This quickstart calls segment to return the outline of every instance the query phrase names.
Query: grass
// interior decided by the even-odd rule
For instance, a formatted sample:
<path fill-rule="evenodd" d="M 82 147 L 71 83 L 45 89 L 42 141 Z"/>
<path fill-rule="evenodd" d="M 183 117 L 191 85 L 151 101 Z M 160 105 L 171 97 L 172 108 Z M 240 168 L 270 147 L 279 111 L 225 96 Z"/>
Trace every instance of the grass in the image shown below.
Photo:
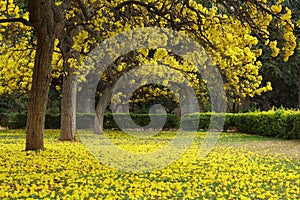
<path fill-rule="evenodd" d="M 219 144 L 204 158 L 198 158 L 199 149 L 196 142 L 193 143 L 183 156 L 163 169 L 138 173 L 123 172 L 109 167 L 92 156 L 81 142 L 58 142 L 59 130 L 45 130 L 45 144 L 46 150 L 38 152 L 25 152 L 25 134 L 23 130 L 7 130 L 0 132 L 0 199 L 300 199 L 300 177 L 299 173 L 300 167 L 300 158 L 296 155 L 299 148 L 299 141 L 289 141 L 237 133 L 220 133 Z M 138 140 L 121 132 L 109 131 L 105 135 L 112 140 L 114 144 L 131 152 L 139 152 L 146 155 L 166 145 L 176 137 L 176 132 L 162 132 L 152 137 Z M 197 133 L 195 141 L 201 142 L 207 133 Z M 129 159 L 122 161 L 130 164 L 134 159 Z M 188 138 L 189 133 L 185 133 Z M 283 147 L 287 148 L 284 152 Z M 111 155 L 115 157 L 119 155 Z"/>

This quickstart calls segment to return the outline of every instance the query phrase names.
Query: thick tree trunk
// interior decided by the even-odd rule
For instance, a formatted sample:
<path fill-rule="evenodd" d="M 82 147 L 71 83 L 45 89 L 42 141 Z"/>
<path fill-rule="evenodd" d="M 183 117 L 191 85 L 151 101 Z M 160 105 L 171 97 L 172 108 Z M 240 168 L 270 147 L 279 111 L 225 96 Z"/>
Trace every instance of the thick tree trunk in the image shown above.
<path fill-rule="evenodd" d="M 38 150 L 44 148 L 43 136 L 44 138 L 44 127 L 46 110 L 48 98 L 49 86 L 50 86 L 52 70 L 51 65 L 55 39 L 54 34 L 53 2 L 52 0 L 29 0 L 28 6 L 29 6 L 30 17 L 30 21 L 34 23 L 35 32 L 37 37 L 37 43 L 35 59 L 34 63 L 32 87 L 29 95 L 28 106 L 28 112 L 26 130 L 26 150 Z"/>
<path fill-rule="evenodd" d="M 107 107 L 110 101 L 112 93 L 111 89 L 112 88 L 108 86 L 108 88 L 107 86 L 103 92 L 102 96 L 100 98 L 96 108 L 96 113 L 94 125 L 94 133 L 97 134 L 103 134 L 104 130 L 104 115 Z"/>
<path fill-rule="evenodd" d="M 76 132 L 76 105 L 77 83 L 77 75 L 73 73 L 77 70 L 70 68 L 70 67 L 69 63 L 65 62 L 64 71 L 67 72 L 67 75 L 63 77 L 63 82 L 61 108 L 61 123 L 60 140 L 67 141 L 71 141 L 75 140 Z"/>

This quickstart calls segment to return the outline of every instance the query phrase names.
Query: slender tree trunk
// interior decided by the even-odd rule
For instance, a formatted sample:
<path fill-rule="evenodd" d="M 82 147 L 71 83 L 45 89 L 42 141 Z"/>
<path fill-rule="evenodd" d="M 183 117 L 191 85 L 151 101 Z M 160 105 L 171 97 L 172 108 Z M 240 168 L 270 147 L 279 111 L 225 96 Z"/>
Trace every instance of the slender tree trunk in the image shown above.
<path fill-rule="evenodd" d="M 84 84 L 80 84 L 81 90 L 82 91 L 78 91 L 79 94 L 77 98 L 79 98 L 76 100 L 80 102 L 84 102 L 84 103 L 77 107 L 77 112 L 82 113 L 93 113 L 95 110 L 95 103 L 86 93 L 87 93 L 89 92 L 86 92 L 90 90 L 88 86 Z M 84 93 L 87 95 L 85 95 L 81 94 Z M 92 80 L 91 82 L 93 82 Z"/>
<path fill-rule="evenodd" d="M 26 130 L 26 150 L 38 150 L 44 148 L 44 127 L 46 110 L 48 98 L 49 86 L 50 86 L 52 70 L 51 65 L 55 39 L 54 32 L 54 24 L 53 7 L 54 5 L 52 0 L 29 0 L 28 4 L 30 16 L 30 21 L 34 23 L 34 27 L 37 39 L 37 43 L 35 59 L 34 63 L 32 87 L 29 95 L 28 106 L 28 112 Z"/>
<path fill-rule="evenodd" d="M 91 102 L 91 100 L 88 100 L 89 103 L 87 103 L 84 105 L 83 112 L 86 113 L 92 113 L 93 112 L 92 109 L 93 105 L 89 102 Z"/>
<path fill-rule="evenodd" d="M 102 96 L 100 98 L 96 108 L 96 113 L 94 127 L 94 133 L 97 134 L 103 134 L 104 130 L 104 115 L 107 107 L 110 101 L 111 97 L 111 88 L 112 87 L 108 86 L 104 89 Z"/>
<path fill-rule="evenodd" d="M 72 38 L 79 32 L 79 28 L 66 28 L 65 32 L 61 35 L 60 42 L 61 40 L 60 47 L 62 53 L 64 61 L 63 67 L 65 74 L 63 78 L 63 82 L 61 108 L 61 123 L 60 140 L 67 141 L 71 141 L 75 140 L 76 134 L 76 108 L 77 86 L 77 80 L 78 76 L 76 73 L 77 69 L 71 67 L 69 62 L 69 58 L 74 58 L 79 59 L 78 53 L 72 52 L 73 40 Z"/>
<path fill-rule="evenodd" d="M 76 132 L 76 105 L 77 83 L 77 75 L 73 73 L 77 70 L 70 68 L 69 62 L 64 62 L 64 71 L 67 72 L 67 75 L 63 77 L 62 99 L 61 104 L 61 123 L 60 140 L 67 141 L 71 141 L 75 140 Z"/>

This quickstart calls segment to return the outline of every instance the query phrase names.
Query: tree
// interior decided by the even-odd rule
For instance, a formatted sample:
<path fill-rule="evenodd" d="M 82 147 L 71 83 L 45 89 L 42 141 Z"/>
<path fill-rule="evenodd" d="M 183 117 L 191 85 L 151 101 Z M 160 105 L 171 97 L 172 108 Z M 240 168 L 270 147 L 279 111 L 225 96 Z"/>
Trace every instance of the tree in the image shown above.
<path fill-rule="evenodd" d="M 261 73 L 264 77 L 264 82 L 270 81 L 274 87 L 272 91 L 264 94 L 261 96 L 255 96 L 252 101 L 252 104 L 256 104 L 263 110 L 271 108 L 272 106 L 279 107 L 294 108 L 298 107 L 299 103 L 299 90 L 300 92 L 299 83 L 300 78 L 299 75 L 299 48 L 296 48 L 293 55 L 286 61 L 282 60 L 280 56 L 275 58 L 271 55 L 274 53 L 262 44 L 260 44 L 263 50 L 263 55 L 259 59 L 263 64 L 261 71 Z M 300 7 L 299 1 L 290 0 L 283 3 L 283 8 L 287 7 L 293 11 L 291 16 L 291 20 L 296 24 L 299 19 L 299 11 Z M 283 38 L 279 36 L 281 33 L 270 35 L 270 40 L 274 41 L 274 40 L 278 41 L 278 46 L 282 46 L 284 42 Z M 295 26 L 294 33 L 299 42 L 299 27 Z M 282 55 L 282 52 L 279 53 Z"/>
<path fill-rule="evenodd" d="M 295 34 L 297 38 L 298 42 L 299 41 L 300 35 L 300 2 L 295 0 L 286 0 L 284 3 L 284 5 L 291 9 L 293 11 L 293 15 L 292 19 L 297 26 L 297 27 L 295 30 Z M 297 58 L 296 57 L 294 64 L 295 64 L 295 68 L 298 68 L 298 107 L 300 110 L 300 66 Z M 299 57 L 300 46 L 299 44 L 297 51 L 298 49 L 298 54 L 297 56 Z"/>
<path fill-rule="evenodd" d="M 67 27 L 63 33 L 59 38 L 60 44 L 59 42 L 59 46 L 63 59 L 63 83 L 62 90 L 61 113 L 61 121 L 60 140 L 67 141 L 71 141 L 75 140 L 76 134 L 76 102 L 77 86 L 77 82 L 78 76 L 76 67 L 70 67 L 70 59 L 79 59 L 80 55 L 72 50 L 73 42 L 73 38 L 77 35 L 79 31 L 79 27 L 75 27 L 71 26 L 72 27 Z"/>
<path fill-rule="evenodd" d="M 26 150 L 36 150 L 44 148 L 44 126 L 49 87 L 51 81 L 52 65 L 51 67 L 54 48 L 55 40 L 64 28 L 63 22 L 60 18 L 64 8 L 63 6 L 57 7 L 53 1 L 49 0 L 38 0 L 34 1 L 29 0 L 28 3 L 29 20 L 22 17 L 17 17 L 7 15 L 6 18 L 0 20 L 1 23 L 14 22 L 23 23 L 24 25 L 33 27 L 37 43 L 36 42 L 33 72 L 32 79 L 32 84 L 29 96 L 28 105 L 28 112 L 26 130 Z M 12 1 L 1 1 L 1 8 L 4 8 L 6 12 L 8 8 L 17 8 Z"/>
<path fill-rule="evenodd" d="M 132 28 L 152 26 L 163 27 L 182 32 L 198 41 L 213 57 L 225 80 L 225 88 L 236 101 L 247 96 L 253 96 L 272 89 L 269 84 L 262 86 L 262 77 L 258 74 L 262 64 L 255 59 L 262 54 L 256 46 L 258 39 L 267 40 L 271 34 L 268 28 L 282 27 L 282 36 L 285 41 L 282 48 L 284 59 L 288 59 L 293 53 L 296 44 L 290 18 L 290 9 L 282 10 L 280 3 L 272 4 L 266 1 L 253 0 L 249 1 L 223 1 L 219 2 L 230 14 L 220 12 L 214 2 L 206 7 L 194 1 L 177 0 L 173 1 L 137 1 L 133 0 L 119 1 L 107 1 L 87 0 L 65 1 L 41 0 L 34 1 L 28 0 L 29 21 L 22 16 L 6 15 L 0 19 L 0 23 L 22 23 L 33 28 L 36 40 L 34 64 L 31 90 L 29 95 L 26 146 L 27 150 L 43 149 L 43 131 L 48 93 L 52 70 L 51 66 L 56 39 L 58 39 L 62 47 L 73 43 L 71 55 L 64 55 L 65 68 L 68 72 L 68 66 L 71 71 L 68 75 L 77 75 L 72 72 L 79 65 L 83 58 L 77 54 L 86 55 L 94 48 L 96 44 L 111 36 L 128 29 Z M 71 41 L 65 42 L 75 35 L 69 35 L 72 30 L 77 28 L 81 30 Z M 6 1 L 1 1 L 1 10 L 7 11 Z M 279 47 L 272 45 L 274 55 L 278 54 Z M 74 126 L 71 118 L 66 126 Z M 111 87 L 107 84 L 108 95 L 103 96 L 107 98 Z M 107 103 L 106 99 L 101 97 L 100 102 Z M 76 87 L 71 80 L 70 88 Z M 67 116 L 74 116 L 74 109 L 69 111 L 73 113 Z M 66 93 L 71 96 L 75 93 Z M 13 5 L 13 1 L 8 2 Z"/>
<path fill-rule="evenodd" d="M 110 36 L 129 29 L 138 27 L 153 26 L 164 27 L 183 32 L 198 41 L 206 50 L 212 56 L 214 61 L 218 66 L 224 78 L 225 88 L 229 95 L 228 100 L 238 103 L 248 96 L 260 95 L 264 92 L 272 90 L 271 83 L 268 82 L 265 86 L 261 86 L 263 78 L 259 73 L 262 66 L 261 62 L 257 61 L 257 57 L 261 56 L 262 50 L 257 46 L 259 39 L 272 49 L 274 57 L 278 56 L 280 51 L 282 51 L 282 56 L 286 61 L 293 54 L 296 46 L 296 38 L 293 32 L 291 17 L 291 13 L 289 9 L 283 10 L 280 2 L 274 3 L 267 1 L 260 1 L 253 0 L 249 1 L 217 1 L 224 9 L 219 11 L 215 3 L 210 4 L 206 7 L 193 1 L 166 1 L 162 2 L 134 1 L 125 1 L 121 3 L 114 3 L 113 6 L 105 5 L 98 12 L 94 12 L 94 16 L 89 20 L 91 29 L 96 30 L 100 30 L 100 35 L 104 39 Z M 79 46 L 86 46 L 87 52 L 89 47 L 87 41 L 96 40 L 95 34 L 89 34 L 89 30 L 83 30 L 81 34 L 86 36 L 75 42 L 75 48 Z M 276 41 L 268 42 L 268 38 L 277 33 L 284 43 L 280 46 L 275 45 Z M 97 112 L 101 124 L 102 115 L 106 106 L 103 100 L 110 96 L 106 95 L 100 98 L 101 112 Z M 144 35 L 145 38 L 152 36 Z"/>
<path fill-rule="evenodd" d="M 34 1 L 28 1 L 29 19 L 30 22 L 34 28 L 37 40 L 36 52 L 33 71 L 33 78 L 32 87 L 29 95 L 27 123 L 26 128 L 26 150 L 44 149 L 44 130 L 45 116 L 48 97 L 49 87 L 51 80 L 52 67 L 51 66 L 55 40 L 60 32 L 62 27 L 59 20 L 55 19 L 55 16 L 59 13 L 55 13 L 55 5 L 53 1 L 49 0 L 48 1 L 42 0 L 38 0 Z"/>
<path fill-rule="evenodd" d="M 297 107 L 298 99 L 298 92 L 296 88 L 298 88 L 298 66 L 299 50 L 295 50 L 294 56 L 291 56 L 288 62 L 284 62 L 281 58 L 273 58 L 271 55 L 272 52 L 270 52 L 264 47 L 264 54 L 258 59 L 264 64 L 261 70 L 261 74 L 265 77 L 264 78 L 263 82 L 270 81 L 272 84 L 273 90 L 260 96 L 255 96 L 252 101 L 257 104 L 262 110 L 269 109 L 274 106 L 275 107 L 295 108 Z"/>

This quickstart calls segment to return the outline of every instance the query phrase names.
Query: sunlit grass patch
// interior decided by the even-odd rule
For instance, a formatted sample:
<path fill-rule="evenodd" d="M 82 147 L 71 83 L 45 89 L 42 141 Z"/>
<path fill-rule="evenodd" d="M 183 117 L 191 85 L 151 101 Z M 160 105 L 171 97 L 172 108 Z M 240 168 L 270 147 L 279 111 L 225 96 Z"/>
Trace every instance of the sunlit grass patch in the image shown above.
<path fill-rule="evenodd" d="M 195 141 L 185 154 L 167 167 L 156 171 L 141 173 L 128 173 L 109 168 L 93 157 L 80 142 L 58 142 L 59 130 L 47 130 L 45 134 L 45 144 L 46 150 L 37 152 L 29 152 L 23 151 L 25 147 L 25 133 L 21 130 L 0 131 L 0 199 L 24 199 L 28 198 L 39 199 L 141 199 L 253 199 L 299 199 L 300 195 L 299 187 L 300 183 L 300 160 L 292 157 L 277 157 L 261 154 L 257 151 L 251 151 L 244 145 L 234 146 L 230 144 L 235 142 L 249 144 L 260 142 L 272 142 L 272 138 L 263 138 L 235 133 L 221 133 L 219 142 L 211 153 L 202 159 L 198 157 L 199 149 L 196 142 L 201 142 L 207 133 L 198 133 Z M 107 132 L 106 134 L 118 145 L 123 146 L 134 152 L 138 149 L 146 149 L 144 153 L 157 149 L 157 144 L 163 146 L 173 139 L 177 133 L 171 132 L 163 132 L 146 140 L 134 143 L 134 138 L 121 132 Z"/>

